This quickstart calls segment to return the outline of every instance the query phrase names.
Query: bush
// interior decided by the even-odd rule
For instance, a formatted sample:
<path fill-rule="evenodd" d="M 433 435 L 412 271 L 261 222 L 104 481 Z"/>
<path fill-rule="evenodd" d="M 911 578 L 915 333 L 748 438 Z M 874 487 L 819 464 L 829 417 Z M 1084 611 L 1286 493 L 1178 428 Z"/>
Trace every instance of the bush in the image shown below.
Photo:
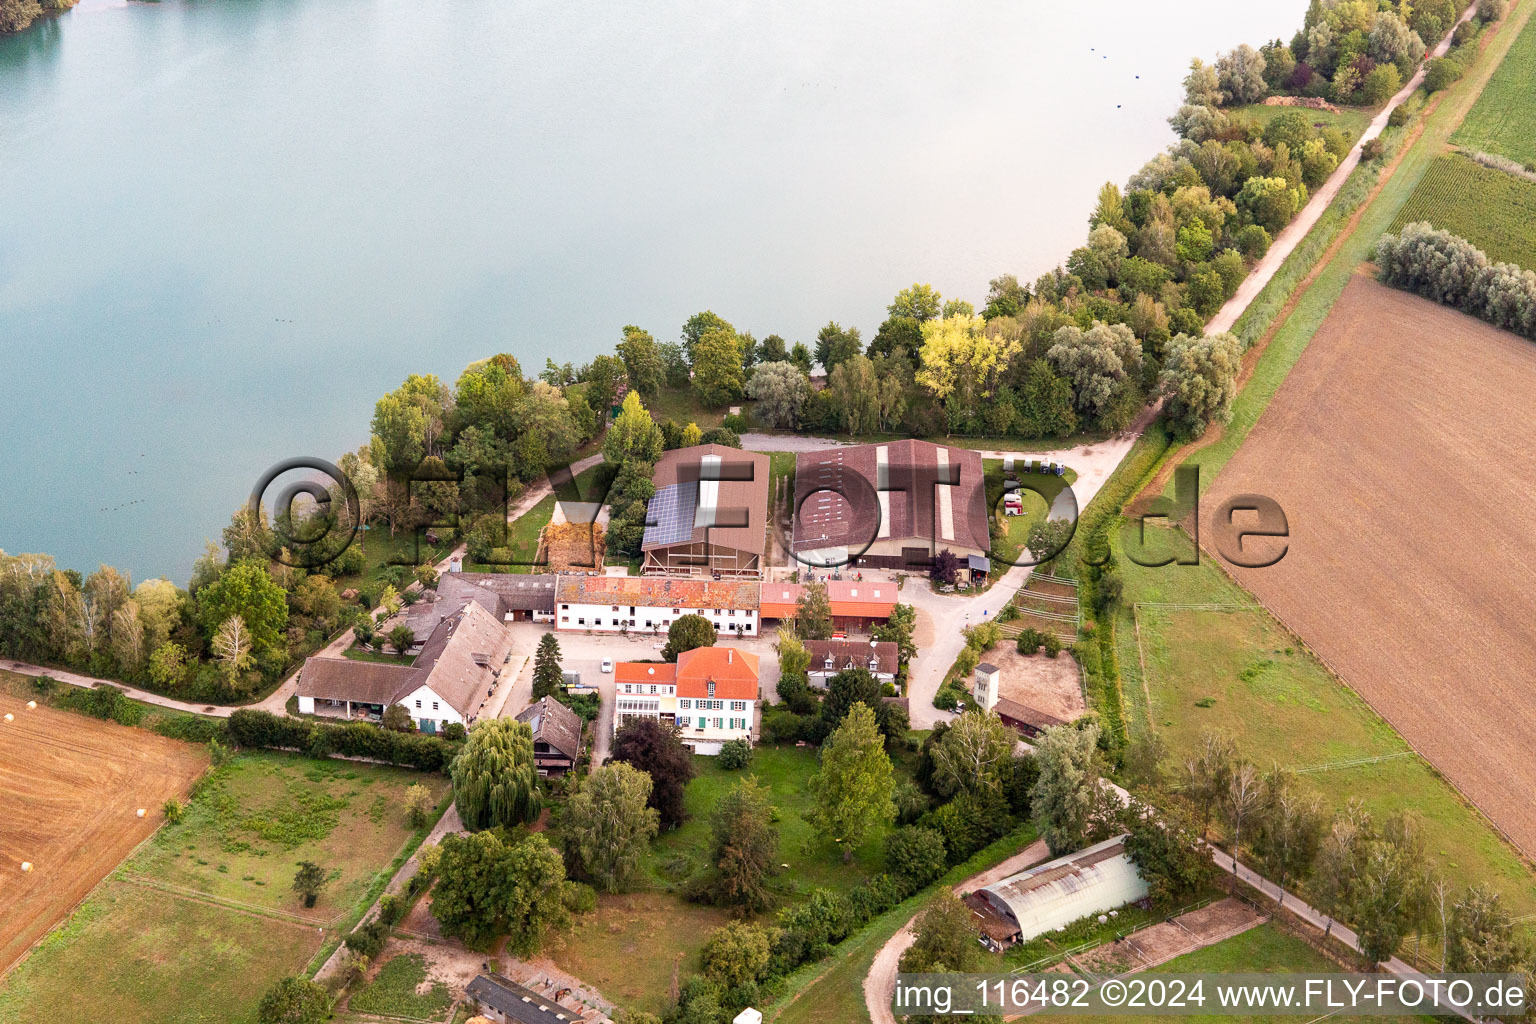
<path fill-rule="evenodd" d="M 1361 157 L 1363 161 L 1372 161 L 1380 159 L 1385 154 L 1385 146 L 1383 142 L 1380 138 L 1373 138 L 1367 142 L 1362 146 Z"/>
<path fill-rule="evenodd" d="M 174 825 L 182 819 L 184 812 L 184 807 L 180 800 L 174 797 L 165 800 L 162 809 L 167 822 Z"/>
<path fill-rule="evenodd" d="M 597 893 L 593 886 L 579 882 L 569 881 L 565 883 L 561 896 L 563 904 L 566 910 L 574 914 L 581 914 L 588 913 L 596 909 L 597 903 Z"/>
<path fill-rule="evenodd" d="M 905 881 L 913 891 L 922 888 L 944 873 L 946 866 L 946 846 L 942 835 L 934 829 L 912 826 L 895 829 L 888 834 L 885 845 L 885 861 L 887 869 L 891 874 Z"/>
<path fill-rule="evenodd" d="M 1047 636 L 1033 627 L 1023 629 L 1016 640 L 1016 651 L 1025 656 L 1035 654 L 1045 642 Z"/>
<path fill-rule="evenodd" d="M 389 933 L 389 927 L 381 919 L 376 918 L 366 924 L 361 925 L 348 935 L 345 941 L 346 947 L 355 954 L 373 959 L 381 952 Z"/>
<path fill-rule="evenodd" d="M 745 739 L 736 739 L 725 742 L 722 746 L 718 758 L 720 767 L 730 770 L 742 769 L 750 764 L 752 756 L 752 750 L 750 742 Z"/>
<path fill-rule="evenodd" d="M 1477 17 L 1486 23 L 1496 21 L 1503 18 L 1508 8 L 1508 0 L 1478 0 Z"/>
<path fill-rule="evenodd" d="M 1424 86 L 1427 91 L 1432 93 L 1445 89 L 1458 80 L 1463 75 L 1463 68 L 1456 60 L 1446 57 L 1432 59 L 1428 64 L 1424 81 Z"/>
<path fill-rule="evenodd" d="M 1384 283 L 1425 296 L 1523 336 L 1536 339 L 1536 273 L 1508 263 L 1491 264 L 1486 255 L 1469 242 L 1450 233 L 1433 229 L 1428 223 L 1418 222 L 1407 225 L 1398 235 L 1387 234 L 1378 242 L 1375 257 Z"/>
<path fill-rule="evenodd" d="M 228 724 L 229 736 L 237 745 L 248 748 L 296 750 L 318 758 L 335 754 L 346 757 L 366 758 L 427 771 L 444 771 L 462 745 L 439 737 L 417 733 L 395 733 L 365 722 L 334 724 L 287 717 L 243 707 L 232 714 Z"/>
<path fill-rule="evenodd" d="M 1409 114 L 1405 106 L 1400 104 L 1392 109 L 1388 117 L 1388 125 L 1394 127 L 1400 127 L 1406 124 L 1409 118 Z"/>

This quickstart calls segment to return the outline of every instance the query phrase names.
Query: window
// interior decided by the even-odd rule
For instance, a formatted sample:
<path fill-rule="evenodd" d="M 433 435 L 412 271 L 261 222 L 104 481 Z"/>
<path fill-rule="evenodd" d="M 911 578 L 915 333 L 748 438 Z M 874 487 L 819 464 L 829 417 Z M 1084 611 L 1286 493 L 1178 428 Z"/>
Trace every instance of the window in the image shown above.
<path fill-rule="evenodd" d="M 633 617 L 636 613 L 636 606 L 629 606 L 629 615 Z"/>
<path fill-rule="evenodd" d="M 611 611 L 616 613 L 619 612 L 620 608 L 619 606 L 611 606 Z"/>
<path fill-rule="evenodd" d="M 691 708 L 691 701 L 688 699 L 681 699 L 679 702 L 680 709 L 687 710 Z"/>
<path fill-rule="evenodd" d="M 650 684 L 650 694 L 657 694 L 657 684 Z"/>
<path fill-rule="evenodd" d="M 713 624 L 714 628 L 718 631 L 722 629 L 723 627 L 721 622 L 717 620 Z"/>
<path fill-rule="evenodd" d="M 567 604 L 561 604 L 561 611 L 568 611 L 570 606 Z"/>
<path fill-rule="evenodd" d="M 645 620 L 645 628 L 653 628 L 653 620 Z"/>
<path fill-rule="evenodd" d="M 577 621 L 579 625 L 585 625 L 585 621 L 586 621 L 584 617 L 579 617 Z"/>
<path fill-rule="evenodd" d="M 416 708 L 419 709 L 422 707 L 422 701 L 417 699 L 414 703 Z"/>
<path fill-rule="evenodd" d="M 716 685 L 714 680 L 710 679 L 707 683 L 707 693 L 710 698 L 714 697 Z"/>
<path fill-rule="evenodd" d="M 435 711 L 439 710 L 439 702 L 433 700 L 432 705 L 432 709 Z"/>
<path fill-rule="evenodd" d="M 731 710 L 736 711 L 744 711 L 746 708 L 746 701 L 734 700 L 731 703 Z"/>
<path fill-rule="evenodd" d="M 673 607 L 672 610 L 672 614 L 677 615 L 681 613 L 681 608 Z"/>
<path fill-rule="evenodd" d="M 560 621 L 564 624 L 569 624 L 569 616 L 562 616 Z"/>
<path fill-rule="evenodd" d="M 714 719 L 714 728 L 719 729 L 723 729 L 723 719 L 718 717 Z"/>
<path fill-rule="evenodd" d="M 728 617 L 736 617 L 736 609 L 732 609 L 728 611 Z"/>

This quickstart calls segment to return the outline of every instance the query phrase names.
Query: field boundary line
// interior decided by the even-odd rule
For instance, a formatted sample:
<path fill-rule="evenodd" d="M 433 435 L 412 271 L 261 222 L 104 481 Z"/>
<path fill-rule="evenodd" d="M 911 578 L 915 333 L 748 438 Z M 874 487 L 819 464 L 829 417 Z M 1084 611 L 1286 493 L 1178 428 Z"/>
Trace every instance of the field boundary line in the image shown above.
<path fill-rule="evenodd" d="M 333 929 L 342 918 L 342 914 L 327 920 L 307 919 L 295 914 L 273 908 L 268 908 L 228 898 L 127 871 L 117 872 L 120 881 L 177 896 L 250 914 L 251 916 L 276 919 L 308 928 Z"/>
<path fill-rule="evenodd" d="M 1522 847 L 1481 805 L 1440 769 L 1406 736 L 1393 724 L 1392 720 L 1363 693 L 1349 682 L 1332 663 L 1306 642 L 1284 617 L 1260 598 L 1253 595 L 1260 605 L 1293 639 L 1297 645 L 1319 662 L 1333 679 L 1363 703 L 1403 741 L 1417 757 L 1467 805 L 1471 808 L 1506 842 L 1528 869 L 1536 870 L 1536 855 Z M 1202 544 L 1201 548 L 1231 583 L 1247 592 L 1221 561 Z"/>
<path fill-rule="evenodd" d="M 1369 757 L 1351 759 L 1347 760 L 1291 769 L 1294 774 L 1306 774 L 1352 768 L 1402 758 L 1409 758 L 1417 756 L 1415 751 L 1411 749 Z"/>
<path fill-rule="evenodd" d="M 1152 702 L 1151 698 L 1147 664 L 1140 627 L 1140 603 L 1132 602 L 1133 629 L 1140 668 L 1140 680 L 1144 698 L 1144 713 L 1148 730 L 1155 733 L 1156 729 L 1151 706 Z"/>

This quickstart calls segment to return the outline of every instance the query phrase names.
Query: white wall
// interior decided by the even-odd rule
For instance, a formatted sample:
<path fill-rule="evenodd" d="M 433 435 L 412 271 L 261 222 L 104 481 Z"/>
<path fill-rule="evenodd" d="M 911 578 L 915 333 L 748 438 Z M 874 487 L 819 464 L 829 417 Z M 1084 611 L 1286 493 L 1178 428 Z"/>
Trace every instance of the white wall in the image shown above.
<path fill-rule="evenodd" d="M 445 700 L 429 687 L 423 685 L 399 701 L 407 710 L 420 728 L 425 731 L 426 726 L 422 723 L 431 722 L 435 723 L 436 731 L 440 732 L 445 725 L 452 723 L 465 724 L 463 717 Z"/>
<path fill-rule="evenodd" d="M 665 634 L 672 622 L 686 614 L 697 614 L 714 624 L 722 637 L 734 636 L 738 624 L 742 626 L 742 636 L 753 637 L 758 635 L 757 610 L 737 610 L 734 616 L 724 608 L 717 615 L 715 609 L 681 608 L 674 614 L 672 606 L 660 607 L 620 605 L 616 612 L 611 604 L 561 604 L 556 607 L 557 629 L 564 631 L 586 631 L 616 633 L 626 628 L 632 633 L 648 633 Z M 635 607 L 635 614 L 629 615 L 629 607 Z"/>

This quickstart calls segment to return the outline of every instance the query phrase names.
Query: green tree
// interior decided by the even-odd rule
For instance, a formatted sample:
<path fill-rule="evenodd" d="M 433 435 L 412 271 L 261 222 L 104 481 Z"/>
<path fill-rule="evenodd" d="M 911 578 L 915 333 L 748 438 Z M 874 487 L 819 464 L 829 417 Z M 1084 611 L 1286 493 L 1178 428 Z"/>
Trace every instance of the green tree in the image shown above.
<path fill-rule="evenodd" d="M 942 888 L 919 917 L 914 928 L 915 941 L 900 957 L 899 970 L 908 973 L 965 973 L 974 970 L 981 960 L 972 911 L 950 889 Z"/>
<path fill-rule="evenodd" d="M 559 642 L 554 632 L 545 632 L 540 640 L 535 654 L 532 693 L 534 701 L 556 694 L 563 682 L 563 674 L 561 666 L 561 652 Z"/>
<path fill-rule="evenodd" d="M 1447 936 L 1447 955 L 1444 967 L 1447 971 L 1471 973 L 1508 973 L 1530 968 L 1532 953 L 1529 942 L 1520 931 L 1498 892 L 1483 884 L 1474 884 L 1462 898 L 1455 903 Z"/>
<path fill-rule="evenodd" d="M 388 635 L 390 645 L 395 648 L 397 654 L 404 656 L 408 650 L 415 642 L 415 633 L 409 625 L 402 623 L 392 628 Z"/>
<path fill-rule="evenodd" d="M 863 347 L 858 329 L 854 327 L 844 328 L 832 320 L 818 332 L 816 347 L 816 359 L 828 375 L 839 365 L 862 352 Z"/>
<path fill-rule="evenodd" d="M 1265 871 L 1281 886 L 1283 903 L 1285 887 L 1295 880 L 1304 879 L 1311 873 L 1328 826 L 1321 799 L 1316 794 L 1302 789 L 1292 774 L 1277 770 L 1265 777 L 1264 796 L 1256 829 L 1254 849 Z"/>
<path fill-rule="evenodd" d="M 690 365 L 694 364 L 697 358 L 695 352 L 698 342 L 707 334 L 717 331 L 728 333 L 734 337 L 736 332 L 732 325 L 711 311 L 707 310 L 693 315 L 684 323 L 681 334 L 681 338 L 685 354 Z"/>
<path fill-rule="evenodd" d="M 916 609 L 913 605 L 897 604 L 893 608 L 888 621 L 873 626 L 872 635 L 876 641 L 897 643 L 899 661 L 904 664 L 917 654 L 917 649 L 914 637 L 916 621 Z"/>
<path fill-rule="evenodd" d="M 931 750 L 934 780 L 951 792 L 967 792 L 1000 796 L 1009 773 L 1018 736 L 995 715 L 981 708 L 971 708 L 952 722 L 940 740 Z"/>
<path fill-rule="evenodd" d="M 314 907 L 327 879 L 325 870 L 313 862 L 306 860 L 299 863 L 299 868 L 294 877 L 292 885 L 293 890 L 300 895 L 306 908 Z"/>
<path fill-rule="evenodd" d="M 480 720 L 470 730 L 464 747 L 452 763 L 451 770 L 455 803 L 465 827 L 473 831 L 501 826 L 511 827 L 532 820 L 538 816 L 540 804 L 531 730 L 528 724 L 507 717 Z"/>
<path fill-rule="evenodd" d="M 615 736 L 611 754 L 612 761 L 627 763 L 650 776 L 652 787 L 648 804 L 659 812 L 661 827 L 670 829 L 682 824 L 686 814 L 683 797 L 684 787 L 696 775 L 692 753 L 682 741 L 675 728 L 664 725 L 657 719 L 636 717 L 626 721 Z"/>
<path fill-rule="evenodd" d="M 524 958 L 537 952 L 547 929 L 566 920 L 563 900 L 566 878 L 561 856 L 540 833 L 513 842 L 503 837 L 500 829 L 467 835 L 448 834 L 442 842 L 432 909 L 445 935 L 461 939 L 474 948 L 488 948 L 499 935 L 508 935 L 507 952 Z"/>
<path fill-rule="evenodd" d="M 803 343 L 798 342 L 793 345 L 790 354 L 790 361 L 804 373 L 809 375 L 813 367 L 813 360 L 811 350 Z"/>
<path fill-rule="evenodd" d="M 716 329 L 705 333 L 693 347 L 693 389 L 700 402 L 707 408 L 718 408 L 739 397 L 743 392 L 745 384 L 739 341 L 734 333 L 726 329 Z"/>
<path fill-rule="evenodd" d="M 1302 193 L 1282 177 L 1267 177 L 1256 175 L 1246 180 L 1234 200 L 1239 211 L 1249 223 L 1256 224 L 1264 228 L 1273 236 L 1289 223 L 1304 203 Z"/>
<path fill-rule="evenodd" d="M 838 413 L 839 424 L 844 431 L 855 436 L 871 432 L 878 427 L 880 414 L 880 385 L 873 362 L 862 354 L 855 353 L 840 362 L 829 372 L 826 391 Z"/>
<path fill-rule="evenodd" d="M 412 783 L 406 790 L 405 801 L 408 823 L 412 829 L 420 829 L 429 824 L 435 805 L 430 789 L 421 783 Z"/>
<path fill-rule="evenodd" d="M 258 654 L 284 649 L 288 612 L 285 592 L 271 578 L 263 564 L 253 559 L 232 564 L 213 582 L 201 589 L 197 596 L 198 618 L 209 637 L 233 616 L 239 616 L 249 632 L 253 651 Z"/>
<path fill-rule="evenodd" d="M 257 1017 L 259 1024 L 319 1024 L 329 1018 L 332 1004 L 332 997 L 325 987 L 305 977 L 296 975 L 282 978 L 264 994 L 258 1006 Z"/>
<path fill-rule="evenodd" d="M 942 835 L 936 830 L 924 827 L 909 826 L 889 832 L 886 840 L 885 853 L 885 865 L 888 872 L 906 881 L 913 890 L 923 887 L 942 875 L 946 867 L 946 849 Z"/>
<path fill-rule="evenodd" d="M 624 399 L 620 412 L 604 439 L 603 448 L 605 461 L 613 465 L 622 466 L 632 462 L 646 464 L 654 463 L 662 454 L 663 442 L 661 431 L 644 405 L 638 392 L 632 390 Z"/>
<path fill-rule="evenodd" d="M 906 317 L 921 323 L 940 317 L 942 296 L 929 284 L 916 283 L 899 291 L 887 309 L 890 317 Z"/>
<path fill-rule="evenodd" d="M 714 930 L 706 940 L 700 952 L 700 961 L 705 975 L 730 988 L 756 983 L 766 974 L 770 961 L 775 931 L 761 926 L 732 922 Z"/>
<path fill-rule="evenodd" d="M 397 732 L 415 732 L 416 726 L 409 710 L 402 704 L 396 703 L 388 706 L 381 717 L 381 726 L 387 730 Z"/>
<path fill-rule="evenodd" d="M 767 885 L 777 868 L 779 836 L 772 822 L 774 812 L 765 788 L 749 775 L 717 802 L 711 817 L 711 861 L 714 870 L 709 886 L 711 899 L 718 904 L 736 907 L 747 913 L 758 913 L 770 906 L 774 898 Z"/>
<path fill-rule="evenodd" d="M 188 657 L 186 650 L 178 643 L 167 641 L 154 649 L 150 659 L 149 671 L 151 680 L 157 688 L 164 690 L 174 690 L 181 686 L 186 676 Z"/>
<path fill-rule="evenodd" d="M 1230 418 L 1242 356 L 1242 345 L 1233 334 L 1223 333 L 1195 338 L 1183 334 L 1176 335 L 1169 343 L 1159 381 L 1168 402 L 1170 419 L 1177 430 L 1187 437 L 1199 438 L 1212 422 L 1227 422 Z"/>
<path fill-rule="evenodd" d="M 659 813 L 648 805 L 652 788 L 651 777 L 627 763 L 616 761 L 593 770 L 567 804 L 564 830 L 568 840 L 573 846 L 587 875 L 608 892 L 619 892 L 633 880 L 659 828 Z"/>
<path fill-rule="evenodd" d="M 672 622 L 668 630 L 668 640 L 662 651 L 663 656 L 667 662 L 676 662 L 680 654 L 694 649 L 713 646 L 717 640 L 717 632 L 711 622 L 700 615 L 689 613 L 681 616 Z"/>
<path fill-rule="evenodd" d="M 797 602 L 796 630 L 801 638 L 808 640 L 827 640 L 834 630 L 828 589 L 825 583 L 814 582 L 806 585 Z"/>
<path fill-rule="evenodd" d="M 1214 883 L 1216 868 L 1202 837 L 1202 825 L 1186 801 L 1178 797 L 1167 798 L 1155 809 L 1134 796 L 1121 819 L 1127 832 L 1126 849 L 1148 886 L 1150 898 L 1158 904 L 1177 904 L 1196 897 L 1210 889 Z"/>
<path fill-rule="evenodd" d="M 1035 822 L 1052 853 L 1058 856 L 1087 845 L 1094 830 L 1096 817 L 1104 807 L 1106 798 L 1102 781 L 1104 765 L 1097 746 L 1099 729 L 1096 724 L 1080 729 L 1072 724 L 1046 729 L 1036 747 L 1035 757 L 1040 772 L 1030 795 Z"/>
<path fill-rule="evenodd" d="M 809 381 L 797 367 L 785 360 L 759 363 L 747 385 L 746 394 L 757 403 L 755 409 L 757 417 L 768 426 L 794 430 L 799 424 L 801 413 L 809 399 L 811 391 Z"/>
<path fill-rule="evenodd" d="M 815 802 L 808 819 L 820 835 L 842 845 L 845 862 L 849 862 L 869 832 L 895 818 L 892 767 L 877 729 L 875 713 L 865 705 L 855 704 L 821 750 L 820 769 L 813 778 L 811 787 Z"/>
<path fill-rule="evenodd" d="M 623 329 L 623 338 L 617 346 L 618 355 L 624 363 L 630 387 L 648 396 L 654 396 L 665 383 L 666 372 L 660 351 L 654 339 L 649 333 L 634 325 L 626 325 Z"/>

